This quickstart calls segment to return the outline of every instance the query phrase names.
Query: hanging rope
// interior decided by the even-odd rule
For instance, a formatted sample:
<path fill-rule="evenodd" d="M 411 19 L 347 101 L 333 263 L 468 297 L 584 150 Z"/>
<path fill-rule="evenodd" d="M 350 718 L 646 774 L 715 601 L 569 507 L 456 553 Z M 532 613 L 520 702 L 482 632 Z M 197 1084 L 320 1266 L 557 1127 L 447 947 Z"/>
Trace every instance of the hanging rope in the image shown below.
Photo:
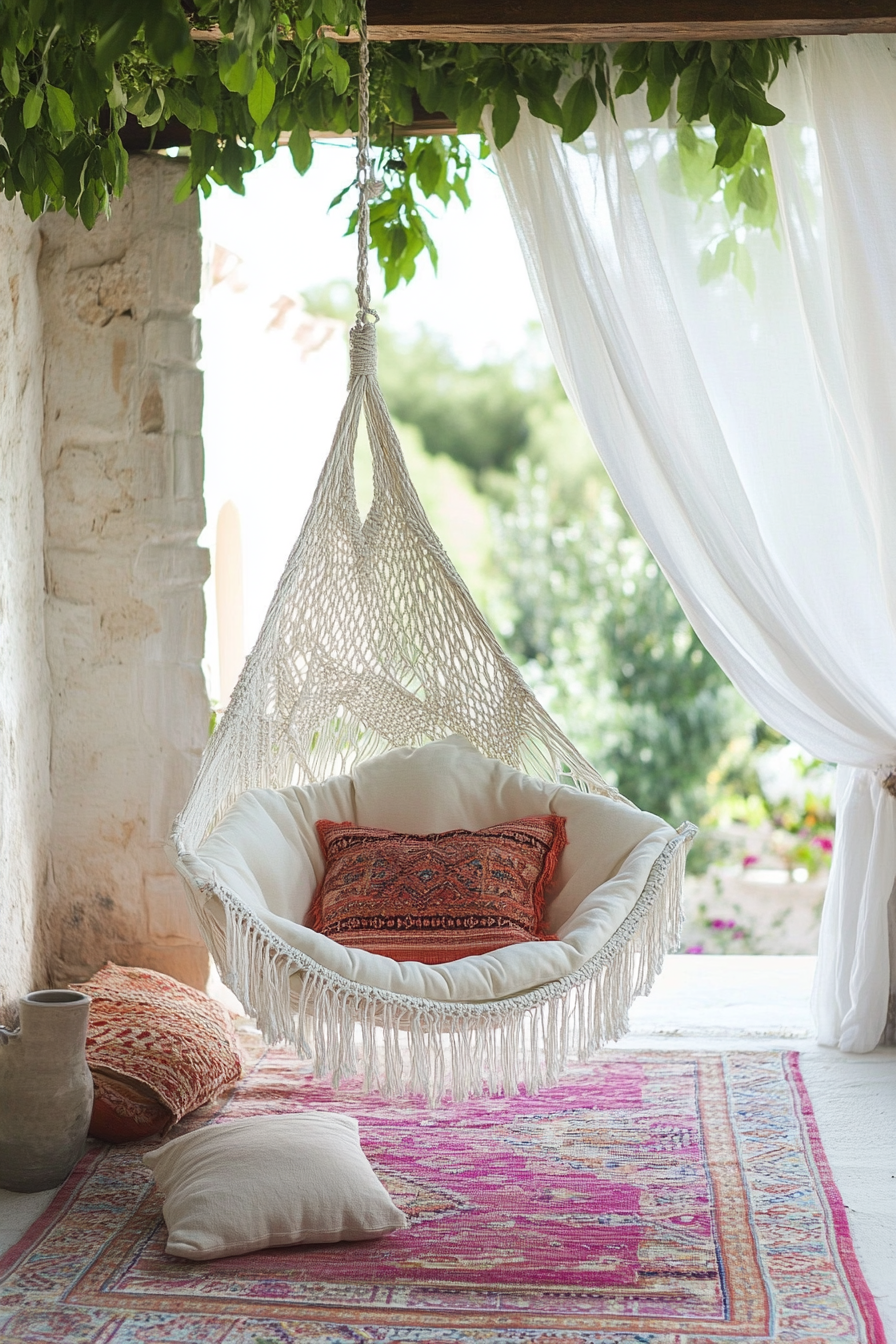
<path fill-rule="evenodd" d="M 371 169 L 369 137 L 369 47 L 367 29 L 366 4 L 361 5 L 360 27 L 357 157 L 357 180 L 359 199 L 357 232 L 358 237 L 357 290 L 358 309 L 354 331 L 359 331 L 379 320 L 379 314 L 371 307 L 368 269 L 370 240 L 370 201 L 380 195 L 384 185 L 374 177 Z M 367 352 L 374 348 L 371 342 L 352 340 L 353 355 L 362 343 Z M 369 372 L 368 368 L 356 370 L 353 358 L 353 372 Z"/>

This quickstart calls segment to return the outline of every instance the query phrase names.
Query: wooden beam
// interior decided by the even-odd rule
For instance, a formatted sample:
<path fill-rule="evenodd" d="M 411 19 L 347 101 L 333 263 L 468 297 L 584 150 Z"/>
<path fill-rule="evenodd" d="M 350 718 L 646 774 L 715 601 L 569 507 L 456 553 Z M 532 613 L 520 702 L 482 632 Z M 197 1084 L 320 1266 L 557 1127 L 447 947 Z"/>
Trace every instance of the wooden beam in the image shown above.
<path fill-rule="evenodd" d="M 742 0 L 731 4 L 731 0 L 563 0 L 487 0 L 424 0 L 368 0 L 368 28 L 371 39 L 382 41 L 411 40 L 498 43 L 541 43 L 694 40 L 708 40 L 862 32 L 896 32 L 896 0 Z"/>

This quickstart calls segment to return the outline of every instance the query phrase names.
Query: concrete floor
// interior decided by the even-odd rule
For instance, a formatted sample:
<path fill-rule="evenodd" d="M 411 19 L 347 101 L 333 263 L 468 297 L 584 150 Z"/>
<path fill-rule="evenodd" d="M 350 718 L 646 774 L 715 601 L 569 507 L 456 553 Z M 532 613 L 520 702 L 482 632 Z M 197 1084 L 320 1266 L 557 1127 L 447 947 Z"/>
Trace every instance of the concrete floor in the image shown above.
<path fill-rule="evenodd" d="M 889 1344 L 896 1344 L 896 1049 L 880 1049 L 868 1055 L 852 1056 L 817 1046 L 807 1003 L 814 969 L 814 957 L 754 957 L 670 956 L 649 998 L 638 1001 L 631 1013 L 631 1032 L 617 1047 L 628 1049 L 735 1050 L 740 1049 L 798 1049 L 801 1053 L 801 1066 L 833 1173 L 845 1202 L 858 1257 L 880 1310 Z M 54 1192 L 23 1196 L 0 1190 L 0 1253 L 14 1243 L 48 1204 Z"/>

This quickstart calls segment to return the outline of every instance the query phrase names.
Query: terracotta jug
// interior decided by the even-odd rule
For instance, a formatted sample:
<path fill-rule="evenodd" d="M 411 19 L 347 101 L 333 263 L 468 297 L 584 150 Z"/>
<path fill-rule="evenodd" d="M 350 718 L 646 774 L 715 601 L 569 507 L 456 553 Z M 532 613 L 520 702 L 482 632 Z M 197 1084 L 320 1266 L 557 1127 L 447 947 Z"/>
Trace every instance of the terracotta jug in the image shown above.
<path fill-rule="evenodd" d="M 13 1191 L 30 1192 L 50 1189 L 62 1183 L 83 1153 L 93 1104 L 93 1085 L 85 1054 L 85 1047 L 90 999 L 82 993 L 65 990 L 32 991 L 20 1000 L 20 1027 L 14 1031 L 0 1027 L 0 1187 Z"/>

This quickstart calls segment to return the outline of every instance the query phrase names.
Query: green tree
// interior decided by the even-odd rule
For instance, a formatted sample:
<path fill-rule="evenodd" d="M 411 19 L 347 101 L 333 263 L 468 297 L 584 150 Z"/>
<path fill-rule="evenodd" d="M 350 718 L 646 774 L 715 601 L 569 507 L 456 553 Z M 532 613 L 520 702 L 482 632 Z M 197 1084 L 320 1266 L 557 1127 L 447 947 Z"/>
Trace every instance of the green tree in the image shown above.
<path fill-rule="evenodd" d="M 399 420 L 418 427 L 427 453 L 447 455 L 478 474 L 489 470 L 508 471 L 530 438 L 528 414 L 534 397 L 519 386 L 514 365 L 507 362 L 489 362 L 470 370 L 459 365 L 446 339 L 424 332 L 410 345 L 385 337 L 380 362 L 380 380 L 389 408 Z"/>
<path fill-rule="evenodd" d="M 501 615 L 504 643 L 567 733 L 625 795 L 644 809 L 678 820 L 703 814 L 708 803 L 707 776 L 731 738 L 755 718 L 696 636 L 668 584 L 595 460 L 593 475 L 573 508 L 551 487 L 548 467 L 520 460 L 513 506 L 500 514 L 496 526 L 496 545 L 507 593 Z"/>

